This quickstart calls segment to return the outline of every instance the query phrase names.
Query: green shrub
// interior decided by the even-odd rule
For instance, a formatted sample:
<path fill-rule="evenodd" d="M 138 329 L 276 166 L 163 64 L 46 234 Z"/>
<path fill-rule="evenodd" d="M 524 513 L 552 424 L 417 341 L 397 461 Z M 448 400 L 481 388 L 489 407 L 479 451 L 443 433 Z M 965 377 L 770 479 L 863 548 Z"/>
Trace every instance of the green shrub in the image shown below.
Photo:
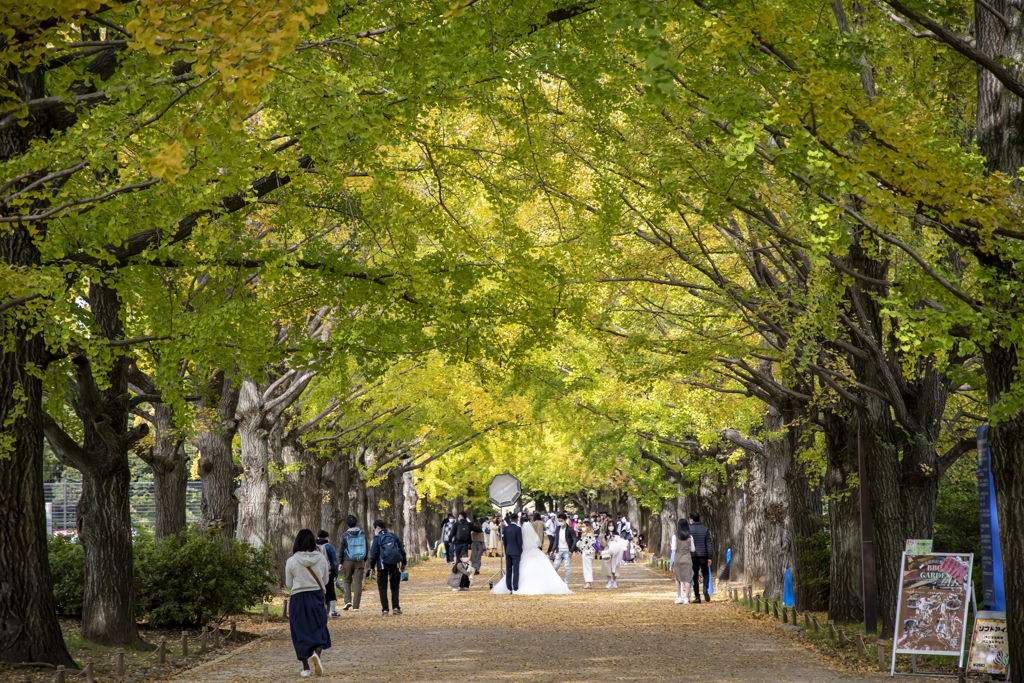
<path fill-rule="evenodd" d="M 62 534 L 48 537 L 48 551 L 50 568 L 54 581 L 54 596 L 57 613 L 63 616 L 76 617 L 81 616 L 84 590 L 84 549 L 77 541 L 77 534 Z"/>
<path fill-rule="evenodd" d="M 162 539 L 157 543 L 137 538 L 134 557 L 137 609 L 147 616 L 150 624 L 157 627 L 184 626 L 200 626 L 223 615 L 241 612 L 271 598 L 269 586 L 277 582 L 276 566 L 271 548 L 258 549 L 244 542 L 223 539 L 213 530 L 201 533 L 192 526 L 178 535 Z"/>
<path fill-rule="evenodd" d="M 156 627 L 201 626 L 223 615 L 242 612 L 270 598 L 270 585 L 277 583 L 276 566 L 271 548 L 258 549 L 241 541 L 221 539 L 215 532 L 202 533 L 190 528 L 177 535 L 154 542 L 152 534 L 142 528 L 137 530 L 133 545 L 137 617 L 148 617 L 149 623 Z M 51 536 L 48 542 L 49 559 L 54 579 L 54 595 L 59 615 L 74 617 L 81 616 L 85 578 L 83 548 L 72 535 Z"/>

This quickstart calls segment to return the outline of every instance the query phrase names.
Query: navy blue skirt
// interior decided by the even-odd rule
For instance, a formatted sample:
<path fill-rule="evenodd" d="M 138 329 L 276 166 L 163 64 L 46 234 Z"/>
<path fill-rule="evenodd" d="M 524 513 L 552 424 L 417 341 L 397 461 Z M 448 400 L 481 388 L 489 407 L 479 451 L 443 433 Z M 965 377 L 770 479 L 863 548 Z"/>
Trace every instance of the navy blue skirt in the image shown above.
<path fill-rule="evenodd" d="M 317 648 L 326 649 L 331 648 L 331 640 L 327 625 L 328 619 L 324 604 L 324 593 L 318 590 L 294 594 L 290 597 L 289 612 L 291 636 L 297 659 L 301 660 L 309 658 Z"/>

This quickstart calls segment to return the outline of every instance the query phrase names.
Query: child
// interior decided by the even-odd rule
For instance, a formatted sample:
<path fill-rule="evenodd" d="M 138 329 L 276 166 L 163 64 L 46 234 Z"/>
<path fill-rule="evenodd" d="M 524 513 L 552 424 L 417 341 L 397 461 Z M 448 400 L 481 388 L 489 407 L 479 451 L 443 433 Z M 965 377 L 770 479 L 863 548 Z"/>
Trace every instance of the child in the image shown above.
<path fill-rule="evenodd" d="M 464 555 L 453 565 L 453 569 L 448 578 L 447 582 L 453 591 L 468 591 L 472 583 L 472 570 L 469 566 L 469 555 Z"/>

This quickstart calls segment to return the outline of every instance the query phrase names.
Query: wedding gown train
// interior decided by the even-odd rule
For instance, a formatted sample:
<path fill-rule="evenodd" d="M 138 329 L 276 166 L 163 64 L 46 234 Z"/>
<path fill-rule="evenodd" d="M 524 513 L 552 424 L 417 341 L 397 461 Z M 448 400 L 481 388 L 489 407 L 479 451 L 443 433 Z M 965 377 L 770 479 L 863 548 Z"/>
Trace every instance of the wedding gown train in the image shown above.
<path fill-rule="evenodd" d="M 519 594 L 528 595 L 550 595 L 573 594 L 547 557 L 540 549 L 540 540 L 531 524 L 527 524 L 522 527 L 523 539 L 525 550 L 521 557 L 519 571 Z M 509 594 L 504 576 L 494 584 L 491 592 L 495 594 Z"/>

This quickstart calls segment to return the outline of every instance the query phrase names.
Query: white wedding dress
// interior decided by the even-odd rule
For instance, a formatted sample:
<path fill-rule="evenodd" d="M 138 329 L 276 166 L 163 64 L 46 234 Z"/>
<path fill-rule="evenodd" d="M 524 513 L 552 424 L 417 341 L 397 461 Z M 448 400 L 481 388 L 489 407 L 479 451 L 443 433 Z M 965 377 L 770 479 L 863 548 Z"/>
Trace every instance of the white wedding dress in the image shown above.
<path fill-rule="evenodd" d="M 540 549 L 540 540 L 531 524 L 526 524 L 522 528 L 524 551 L 521 557 L 519 569 L 519 587 L 518 594 L 525 595 L 552 595 L 573 594 L 560 575 L 555 570 L 551 562 Z M 494 586 L 491 592 L 495 594 L 509 594 L 504 576 Z"/>

